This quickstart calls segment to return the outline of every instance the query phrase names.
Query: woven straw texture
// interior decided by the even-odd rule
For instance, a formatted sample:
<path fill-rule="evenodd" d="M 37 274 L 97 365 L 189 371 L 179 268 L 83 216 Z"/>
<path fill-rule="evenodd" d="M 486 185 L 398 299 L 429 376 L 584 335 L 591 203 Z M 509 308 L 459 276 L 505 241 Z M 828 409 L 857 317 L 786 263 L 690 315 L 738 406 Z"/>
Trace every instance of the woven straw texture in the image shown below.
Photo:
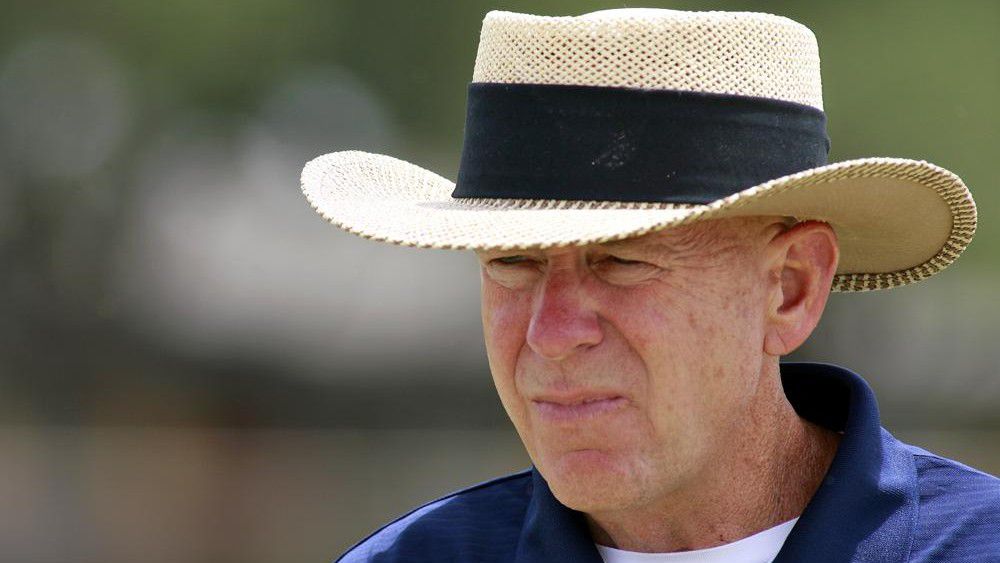
<path fill-rule="evenodd" d="M 948 267 L 970 243 L 976 228 L 976 206 L 968 189 L 957 175 L 925 161 L 876 157 L 839 162 L 772 180 L 706 205 L 450 197 L 455 184 L 431 171 L 388 156 L 355 151 L 325 154 L 307 163 L 301 175 L 302 190 L 313 208 L 334 225 L 362 237 L 407 246 L 449 249 L 495 249 L 542 248 L 599 243 L 636 236 L 699 220 L 746 215 L 775 215 L 829 222 L 837 234 L 842 257 L 833 284 L 833 291 L 866 291 L 900 286 L 922 280 Z M 803 26 L 785 18 L 764 14 L 627 9 L 598 12 L 578 17 L 546 17 L 491 11 L 484 21 L 474 75 L 475 82 L 541 83 L 688 90 L 766 97 L 822 107 L 818 52 L 813 34 Z"/>
<path fill-rule="evenodd" d="M 781 99 L 823 108 L 818 49 L 814 34 L 807 27 L 786 18 L 763 13 L 717 12 L 691 12 L 651 9 L 605 10 L 580 17 L 547 17 L 498 11 L 488 13 L 483 23 L 472 82 L 554 84 L 627 87 L 710 92 Z"/>

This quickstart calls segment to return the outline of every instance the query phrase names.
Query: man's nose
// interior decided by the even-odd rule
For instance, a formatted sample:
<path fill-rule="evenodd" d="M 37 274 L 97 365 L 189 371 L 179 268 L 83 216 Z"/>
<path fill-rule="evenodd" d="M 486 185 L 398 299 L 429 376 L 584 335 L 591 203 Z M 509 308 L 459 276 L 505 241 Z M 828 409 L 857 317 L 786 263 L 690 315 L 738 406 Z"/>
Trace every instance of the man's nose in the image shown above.
<path fill-rule="evenodd" d="M 560 360 L 600 343 L 604 339 L 597 314 L 587 303 L 587 299 L 577 272 L 569 270 L 547 272 L 532 305 L 532 315 L 529 325 L 526 338 L 530 348 L 545 359 Z"/>

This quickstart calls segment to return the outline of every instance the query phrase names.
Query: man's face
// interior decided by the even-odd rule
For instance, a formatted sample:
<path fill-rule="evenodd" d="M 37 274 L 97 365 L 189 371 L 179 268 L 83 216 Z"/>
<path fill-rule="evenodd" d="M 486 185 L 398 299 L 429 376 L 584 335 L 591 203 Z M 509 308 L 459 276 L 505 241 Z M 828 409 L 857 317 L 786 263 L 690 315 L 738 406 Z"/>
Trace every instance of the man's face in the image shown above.
<path fill-rule="evenodd" d="M 767 240 L 782 229 L 780 219 L 742 218 L 701 222 L 615 243 L 546 250 L 491 251 L 478 253 L 482 267 L 482 312 L 486 345 L 493 378 L 502 402 L 533 461 L 561 502 L 582 511 L 610 510 L 647 505 L 698 478 L 737 433 L 731 431 L 748 410 L 765 357 L 762 348 L 768 281 L 774 282 L 762 259 Z"/>

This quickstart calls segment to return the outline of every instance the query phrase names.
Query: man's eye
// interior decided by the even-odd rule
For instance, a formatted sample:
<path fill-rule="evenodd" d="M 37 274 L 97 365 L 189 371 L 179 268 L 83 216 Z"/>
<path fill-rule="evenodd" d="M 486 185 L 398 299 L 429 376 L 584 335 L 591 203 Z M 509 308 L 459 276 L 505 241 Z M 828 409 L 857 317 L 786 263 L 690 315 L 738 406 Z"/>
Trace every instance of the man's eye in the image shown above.
<path fill-rule="evenodd" d="M 513 265 L 521 263 L 526 262 L 531 259 L 527 257 L 522 255 L 516 255 L 512 256 L 505 256 L 493 259 L 491 262 L 497 263 L 503 265 Z"/>
<path fill-rule="evenodd" d="M 617 285 L 627 286 L 645 282 L 656 276 L 661 270 L 658 266 L 645 261 L 628 259 L 613 255 L 607 255 L 596 262 L 593 267 L 595 272 L 607 282 Z"/>
<path fill-rule="evenodd" d="M 641 261 L 622 258 L 615 256 L 607 256 L 605 260 L 618 265 L 625 265 L 636 266 L 645 265 L 646 263 Z"/>
<path fill-rule="evenodd" d="M 485 265 L 484 271 L 487 276 L 498 284 L 512 290 L 521 290 L 531 287 L 541 273 L 540 262 L 537 258 L 524 255 L 501 256 L 488 260 Z"/>

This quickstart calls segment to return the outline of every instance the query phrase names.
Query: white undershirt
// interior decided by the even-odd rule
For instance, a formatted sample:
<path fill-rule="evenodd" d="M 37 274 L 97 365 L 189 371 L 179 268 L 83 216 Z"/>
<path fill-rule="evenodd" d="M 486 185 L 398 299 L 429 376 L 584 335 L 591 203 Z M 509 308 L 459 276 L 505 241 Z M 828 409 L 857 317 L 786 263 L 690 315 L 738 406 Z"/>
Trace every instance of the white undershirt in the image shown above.
<path fill-rule="evenodd" d="M 777 555 L 796 522 L 798 518 L 791 520 L 734 542 L 710 548 L 688 551 L 665 553 L 648 553 L 625 551 L 597 544 L 597 548 L 605 563 L 771 563 Z"/>

